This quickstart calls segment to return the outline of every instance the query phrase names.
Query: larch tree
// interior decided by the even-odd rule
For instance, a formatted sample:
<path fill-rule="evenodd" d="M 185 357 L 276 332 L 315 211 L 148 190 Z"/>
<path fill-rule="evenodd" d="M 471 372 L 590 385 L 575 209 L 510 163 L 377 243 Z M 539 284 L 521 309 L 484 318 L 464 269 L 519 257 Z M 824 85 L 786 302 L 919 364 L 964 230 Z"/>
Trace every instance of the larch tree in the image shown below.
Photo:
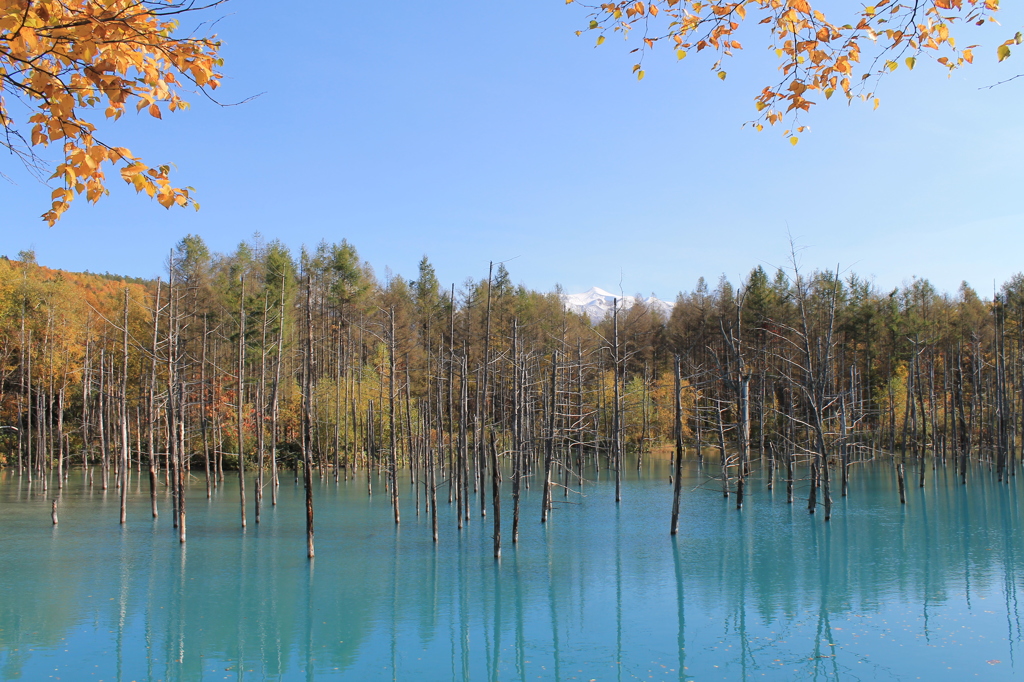
<path fill-rule="evenodd" d="M 117 168 L 123 180 L 165 207 L 197 205 L 189 189 L 172 186 L 167 165 L 150 166 L 125 147 L 97 137 L 97 119 L 101 110 L 106 120 L 118 120 L 129 106 L 160 119 L 164 110 L 173 112 L 189 107 L 177 92 L 181 86 L 207 91 L 219 86 L 219 45 L 214 36 L 191 36 L 179 32 L 179 17 L 221 4 L 222 0 L 5 0 L 0 5 L 0 146 L 19 158 L 34 173 L 43 178 L 52 167 L 38 155 L 39 148 L 59 144 L 61 152 L 49 178 L 59 185 L 53 190 L 51 207 L 41 216 L 52 226 L 69 207 L 75 195 L 83 195 L 92 203 L 108 193 L 105 167 Z"/>

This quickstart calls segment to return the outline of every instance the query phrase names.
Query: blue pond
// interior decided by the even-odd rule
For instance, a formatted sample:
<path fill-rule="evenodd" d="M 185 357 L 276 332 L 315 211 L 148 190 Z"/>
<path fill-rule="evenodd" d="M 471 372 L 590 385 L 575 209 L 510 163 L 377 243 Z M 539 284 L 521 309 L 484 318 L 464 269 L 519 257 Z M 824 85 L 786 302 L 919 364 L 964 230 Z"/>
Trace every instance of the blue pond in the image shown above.
<path fill-rule="evenodd" d="M 146 477 L 132 479 L 127 525 L 118 524 L 118 493 L 88 485 L 77 471 L 59 496 L 60 525 L 49 521 L 53 487 L 46 493 L 10 471 L 0 472 L 0 677 L 4 680 L 471 680 L 908 680 L 1024 680 L 1024 634 L 1017 591 L 1024 589 L 1024 533 L 1020 479 L 998 483 L 988 468 L 974 467 L 965 487 L 941 468 L 928 470 L 924 489 L 913 475 L 907 505 L 900 505 L 891 466 L 880 462 L 854 470 L 848 498 L 837 498 L 832 522 L 807 513 L 799 482 L 797 503 L 787 504 L 783 486 L 768 490 L 761 473 L 753 477 L 741 512 L 695 464 L 686 463 L 679 536 L 668 535 L 671 494 L 667 462 L 655 460 L 640 474 L 629 470 L 618 506 L 606 472 L 590 471 L 582 492 L 557 490 L 552 518 L 541 525 L 539 484 L 524 492 L 520 543 L 510 545 L 511 505 L 508 480 L 503 486 L 503 557 L 492 559 L 491 518 L 482 519 L 476 503 L 472 520 L 459 531 L 444 487 L 439 494 L 439 543 L 431 542 L 429 514 L 419 513 L 407 476 L 401 485 L 402 523 L 396 528 L 382 481 L 375 478 L 372 498 L 362 474 L 350 481 L 315 480 L 317 559 L 306 560 L 302 488 L 288 472 L 282 480 L 279 505 L 265 508 L 261 525 L 240 529 L 237 484 L 229 478 L 208 501 L 201 477 L 194 480 L 188 501 L 188 542 L 182 546 L 171 528 L 168 497 L 160 493 L 161 517 L 151 518 Z"/>

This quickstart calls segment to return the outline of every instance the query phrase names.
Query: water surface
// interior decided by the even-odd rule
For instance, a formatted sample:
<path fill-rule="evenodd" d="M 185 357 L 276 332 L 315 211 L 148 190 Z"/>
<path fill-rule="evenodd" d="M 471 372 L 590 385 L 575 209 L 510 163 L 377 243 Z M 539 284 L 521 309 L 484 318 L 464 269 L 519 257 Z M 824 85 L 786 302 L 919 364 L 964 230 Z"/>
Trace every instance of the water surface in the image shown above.
<path fill-rule="evenodd" d="M 171 527 L 168 497 L 161 495 L 161 518 L 150 518 L 148 491 L 133 479 L 126 527 L 118 525 L 118 493 L 85 486 L 77 473 L 60 496 L 60 524 L 50 524 L 52 489 L 46 494 L 9 471 L 0 473 L 0 680 L 486 680 L 901 680 L 1024 679 L 1024 650 L 1018 592 L 1024 585 L 1024 541 L 1019 482 L 998 483 L 986 468 L 974 468 L 966 488 L 941 471 L 929 471 L 925 488 L 911 487 L 907 506 L 900 506 L 889 466 L 859 468 L 828 524 L 755 475 L 742 512 L 691 464 L 686 472 L 679 536 L 667 534 L 671 494 L 666 463 L 656 462 L 640 476 L 630 471 L 618 506 L 606 474 L 565 498 L 559 489 L 550 523 L 539 524 L 540 487 L 525 492 L 520 543 L 510 545 L 511 500 L 503 499 L 505 547 L 500 563 L 491 556 L 491 519 L 480 519 L 478 502 L 468 526 L 458 532 L 444 488 L 439 505 L 440 542 L 431 543 L 429 516 L 417 513 L 408 478 L 402 485 L 402 524 L 396 528 L 384 486 L 375 478 L 372 498 L 363 479 L 315 481 L 317 559 L 306 560 L 302 489 L 286 474 L 277 508 L 266 507 L 261 525 L 255 526 L 250 502 L 248 530 L 240 530 L 236 481 L 229 480 L 208 500 L 198 477 L 188 499 L 188 542 L 181 547 Z"/>

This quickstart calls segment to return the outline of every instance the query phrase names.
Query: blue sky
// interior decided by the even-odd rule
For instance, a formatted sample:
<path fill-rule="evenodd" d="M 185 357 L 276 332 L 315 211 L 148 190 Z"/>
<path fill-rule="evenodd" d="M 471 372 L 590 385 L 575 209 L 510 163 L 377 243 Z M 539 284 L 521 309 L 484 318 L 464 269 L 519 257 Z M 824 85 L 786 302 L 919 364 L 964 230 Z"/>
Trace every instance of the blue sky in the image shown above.
<path fill-rule="evenodd" d="M 754 116 L 753 96 L 777 76 L 766 34 L 749 30 L 724 82 L 714 77 L 702 55 L 679 63 L 664 49 L 649 56 L 642 83 L 631 74 L 633 38 L 625 44 L 614 38 L 595 50 L 593 34 L 573 35 L 587 22 L 585 8 L 558 0 L 415 3 L 305 2 L 300 13 L 284 13 L 280 3 L 235 0 L 216 14 L 228 79 L 216 95 L 227 103 L 264 93 L 244 106 L 217 107 L 192 94 L 192 110 L 155 120 L 133 113 L 102 129 L 107 140 L 128 147 L 152 164 L 174 163 L 176 183 L 195 186 L 202 210 L 166 210 L 116 180 L 110 195 L 93 207 L 78 199 L 59 224 L 50 229 L 39 219 L 51 192 L 6 157 L 0 168 L 12 181 L 0 180 L 0 254 L 34 248 L 40 263 L 66 269 L 157 276 L 171 247 L 187 233 L 201 234 L 214 251 L 227 252 L 256 232 L 294 247 L 347 238 L 375 268 L 413 278 L 419 258 L 427 254 L 444 283 L 486 276 L 488 261 L 509 259 L 512 278 L 534 289 L 582 291 L 592 286 L 671 299 L 699 278 L 741 280 L 754 265 L 786 266 L 792 234 L 805 268 L 848 268 L 888 289 L 918 275 L 951 292 L 965 279 L 984 294 L 1024 267 L 1024 214 L 1022 178 L 1024 79 L 988 90 L 982 87 L 1024 71 L 1024 53 L 996 65 L 996 41 L 1024 26 L 1024 10 L 1007 2 L 1001 24 L 958 38 L 981 43 L 974 66 L 951 76 L 921 59 L 912 75 L 902 68 L 881 82 L 881 108 L 832 100 L 802 120 L 812 128 L 794 148 L 774 128 L 758 133 L 741 125 Z"/>

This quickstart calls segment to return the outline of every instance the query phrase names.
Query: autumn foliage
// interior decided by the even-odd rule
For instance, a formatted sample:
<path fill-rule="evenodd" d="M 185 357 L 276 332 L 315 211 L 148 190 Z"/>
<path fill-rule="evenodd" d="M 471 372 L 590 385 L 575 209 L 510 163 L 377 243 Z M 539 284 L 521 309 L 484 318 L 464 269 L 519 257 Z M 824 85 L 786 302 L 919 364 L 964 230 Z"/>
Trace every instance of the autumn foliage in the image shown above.
<path fill-rule="evenodd" d="M 781 74 L 778 82 L 765 86 L 755 98 L 758 129 L 790 120 L 799 121 L 799 113 L 809 111 L 819 94 L 828 99 L 837 93 L 850 100 L 857 98 L 879 105 L 871 89 L 877 78 L 904 65 L 912 70 L 919 56 L 928 55 L 950 70 L 973 62 L 975 45 L 959 45 L 952 31 L 959 26 L 993 22 L 999 0 L 912 0 L 906 3 L 883 0 L 873 5 L 855 4 L 837 20 L 819 9 L 824 3 L 814 0 L 655 0 L 646 3 L 639 0 L 619 0 L 589 7 L 593 10 L 588 29 L 599 33 L 596 44 L 601 45 L 609 34 L 628 34 L 639 29 L 643 42 L 632 51 L 640 56 L 632 70 L 643 79 L 643 55 L 658 44 L 667 44 L 681 61 L 692 52 L 711 50 L 719 55 L 712 69 L 723 81 L 727 76 L 722 60 L 743 48 L 736 35 L 745 21 L 766 26 Z M 999 61 L 1009 56 L 1010 45 L 1020 41 L 1020 34 L 999 47 Z M 795 124 L 786 134 L 803 132 L 803 127 Z"/>
<path fill-rule="evenodd" d="M 216 88 L 219 82 L 219 43 L 212 37 L 179 36 L 178 16 L 221 3 L 213 1 L 201 5 L 171 0 L 3 0 L 0 6 L 0 118 L 5 132 L 0 145 L 19 156 L 31 170 L 44 173 L 50 169 L 37 155 L 36 147 L 57 146 L 61 156 L 50 177 L 61 185 L 52 191 L 52 206 L 42 216 L 51 226 L 62 216 L 75 196 L 83 194 L 90 203 L 107 194 L 105 168 L 115 167 L 124 181 L 166 207 L 196 205 L 190 189 L 172 186 L 167 165 L 150 166 L 126 148 L 98 138 L 94 117 L 100 109 L 106 119 L 118 120 L 129 107 L 159 119 L 164 109 L 171 112 L 189 107 L 177 92 L 179 87 Z M 13 100 L 27 106 L 12 108 Z"/>
<path fill-rule="evenodd" d="M 305 409 L 314 461 L 381 464 L 393 425 L 405 436 L 428 426 L 435 443 L 458 443 L 460 417 L 471 427 L 487 422 L 507 444 L 516 424 L 528 448 L 543 445 L 545 405 L 555 390 L 559 449 L 607 455 L 616 433 L 627 452 L 639 454 L 672 440 L 675 427 L 673 357 L 681 358 L 682 435 L 695 454 L 737 446 L 742 432 L 751 452 L 814 452 L 809 425 L 819 418 L 828 452 L 870 458 L 878 452 L 973 457 L 1020 461 L 1024 382 L 1024 276 L 1016 275 L 986 301 L 965 284 L 954 294 L 941 294 L 924 279 L 887 292 L 850 273 L 753 270 L 743 282 L 704 282 L 678 297 L 669 317 L 641 303 L 595 322 L 564 310 L 558 298 L 516 286 L 500 264 L 489 279 L 469 279 L 459 288 L 442 287 L 425 256 L 414 279 L 378 278 L 347 241 L 293 254 L 279 242 L 246 241 L 232 254 L 211 254 L 199 236 L 188 236 L 174 250 L 167 283 L 45 269 L 26 253 L 17 261 L 0 257 L 0 427 L 0 463 L 29 462 L 29 451 L 67 462 L 99 461 L 109 452 L 96 421 L 105 413 L 112 424 L 122 399 L 127 408 L 134 457 L 145 457 L 150 409 L 159 444 L 167 441 L 167 413 L 183 418 L 184 447 L 197 464 L 208 455 L 238 452 L 238 423 L 247 453 L 276 452 L 283 463 L 300 453 Z M 122 370 L 124 303 L 128 298 L 128 365 Z M 741 409 L 739 378 L 746 382 L 746 410 Z M 815 404 L 809 386 L 823 390 L 823 404 Z"/>

